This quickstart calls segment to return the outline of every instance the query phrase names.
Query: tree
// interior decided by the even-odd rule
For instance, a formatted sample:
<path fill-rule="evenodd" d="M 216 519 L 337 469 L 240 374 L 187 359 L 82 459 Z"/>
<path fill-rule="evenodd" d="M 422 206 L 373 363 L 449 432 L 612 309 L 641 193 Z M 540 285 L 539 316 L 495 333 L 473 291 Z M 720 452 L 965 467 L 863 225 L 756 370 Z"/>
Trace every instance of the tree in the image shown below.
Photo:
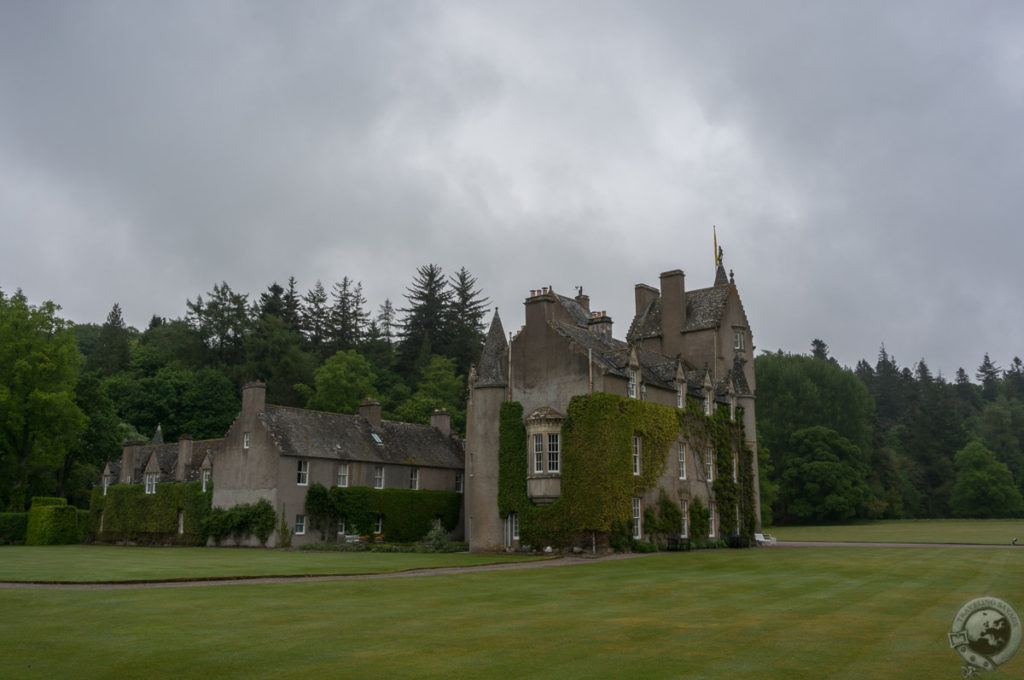
<path fill-rule="evenodd" d="M 75 401 L 74 388 L 82 366 L 74 336 L 66 322 L 56 316 L 59 307 L 48 301 L 37 307 L 30 305 L 20 290 L 7 298 L 0 289 L 0 506 L 17 512 L 26 509 L 29 477 L 34 467 L 57 469 L 85 426 L 85 417 Z"/>
<path fill-rule="evenodd" d="M 328 359 L 315 373 L 315 390 L 307 403 L 308 408 L 326 411 L 345 413 L 354 413 L 363 400 L 376 395 L 374 384 L 375 376 L 369 363 L 355 350 L 340 351 Z"/>
<path fill-rule="evenodd" d="M 299 332 L 290 329 L 283 318 L 268 313 L 259 319 L 253 332 L 246 338 L 245 353 L 247 358 L 246 379 L 260 379 L 265 381 L 267 386 L 267 401 L 274 404 L 299 407 L 304 406 L 309 394 L 303 394 L 302 388 L 311 389 L 316 360 L 312 355 L 302 350 L 302 338 Z"/>
<path fill-rule="evenodd" d="M 1024 499 L 1014 484 L 1010 470 L 1002 463 L 998 462 L 993 454 L 981 442 L 973 441 L 956 454 L 956 462 L 957 475 L 951 498 L 951 507 L 954 514 L 959 517 L 977 517 L 982 518 L 1018 516 L 1024 509 Z"/>
<path fill-rule="evenodd" d="M 813 359 L 825 360 L 829 360 L 829 346 L 822 340 L 816 338 L 811 342 L 812 351 L 811 355 Z"/>
<path fill-rule="evenodd" d="M 102 327 L 96 345 L 86 361 L 86 371 L 96 371 L 101 377 L 106 377 L 128 368 L 130 349 L 130 333 L 124 322 L 120 305 L 115 302 Z"/>
<path fill-rule="evenodd" d="M 405 295 L 410 307 L 403 308 L 402 337 L 398 354 L 399 372 L 415 383 L 433 354 L 445 354 L 449 341 L 449 311 L 452 293 L 439 266 L 430 264 L 418 268 L 416 277 Z"/>
<path fill-rule="evenodd" d="M 466 408 L 466 384 L 456 373 L 454 360 L 448 358 L 434 355 L 424 369 L 416 390 L 412 397 L 397 409 L 398 418 L 405 422 L 428 424 L 433 411 L 439 409 L 447 409 L 451 416 L 451 422 L 453 430 L 461 433 L 465 431 Z"/>
<path fill-rule="evenodd" d="M 301 311 L 301 325 L 308 344 L 313 354 L 318 358 L 322 358 L 325 352 L 328 339 L 329 309 L 327 304 L 328 296 L 320 280 L 318 280 L 313 287 L 303 298 L 304 304 Z"/>
<path fill-rule="evenodd" d="M 353 349 L 360 345 L 365 335 L 368 315 L 364 308 L 366 300 L 362 293 L 362 282 L 355 283 L 345 275 L 341 283 L 335 283 L 332 292 L 333 304 L 329 311 L 329 338 L 330 346 L 333 351 Z"/>
<path fill-rule="evenodd" d="M 92 483 L 98 478 L 106 461 L 115 459 L 119 455 L 123 441 L 121 437 L 121 423 L 114 406 L 107 393 L 104 383 L 94 373 L 83 373 L 79 378 L 75 388 L 75 401 L 85 417 L 86 424 L 65 455 L 58 473 L 56 495 L 66 497 L 78 507 L 87 507 Z"/>
<path fill-rule="evenodd" d="M 217 358 L 222 364 L 237 365 L 242 361 L 242 346 L 244 338 L 250 327 L 249 313 L 247 300 L 248 294 L 235 293 L 225 281 L 219 285 L 215 284 L 212 291 L 208 292 L 208 301 L 205 302 L 200 294 L 195 301 L 186 300 L 187 309 L 186 320 L 199 335 L 206 346 L 213 350 Z"/>
<path fill-rule="evenodd" d="M 791 440 L 790 464 L 783 475 L 780 490 L 781 519 L 785 521 L 810 522 L 825 522 L 844 521 L 866 515 L 870 492 L 866 483 L 863 455 L 856 445 L 829 428 L 818 426 L 799 430 L 793 433 Z"/>
<path fill-rule="evenodd" d="M 390 344 L 394 341 L 396 322 L 396 312 L 389 298 L 385 299 L 384 303 L 379 306 L 378 314 L 376 320 L 377 325 L 381 338 Z"/>
<path fill-rule="evenodd" d="M 476 287 L 477 280 L 463 266 L 450 281 L 452 293 L 450 309 L 451 343 L 449 354 L 456 362 L 456 371 L 461 375 L 467 375 L 471 365 L 479 359 L 485 336 L 484 318 L 489 300 L 481 296 L 481 292 Z"/>
<path fill-rule="evenodd" d="M 997 395 L 1000 383 L 1001 373 L 1000 368 L 991 361 L 988 353 L 985 353 L 983 360 L 976 373 L 976 377 L 982 386 L 982 394 L 984 399 L 989 401 L 994 400 Z"/>

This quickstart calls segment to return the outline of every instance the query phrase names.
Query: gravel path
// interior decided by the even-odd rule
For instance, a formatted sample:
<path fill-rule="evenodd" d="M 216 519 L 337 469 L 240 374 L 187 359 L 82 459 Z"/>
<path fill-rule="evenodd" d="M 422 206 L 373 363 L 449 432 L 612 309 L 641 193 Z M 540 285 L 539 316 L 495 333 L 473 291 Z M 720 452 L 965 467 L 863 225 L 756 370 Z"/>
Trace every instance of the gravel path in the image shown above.
<path fill-rule="evenodd" d="M 294 576 L 279 576 L 149 581 L 86 583 L 62 582 L 0 582 L 0 589 L 18 588 L 60 590 L 124 590 L 148 588 L 172 588 L 237 585 L 287 583 L 401 578 L 494 571 L 531 569 L 574 566 L 599 562 L 643 557 L 647 554 L 613 554 L 599 557 L 584 557 L 568 556 L 524 562 L 509 562 L 474 566 L 427 568 L 384 573 Z"/>
<path fill-rule="evenodd" d="M 175 588 L 215 586 L 381 579 L 389 579 L 495 571 L 516 570 L 575 566 L 598 562 L 640 558 L 656 553 L 640 554 L 615 554 L 596 557 L 565 556 L 546 560 L 503 563 L 473 566 L 428 568 L 386 573 L 292 576 L 281 576 L 121 582 L 60 583 L 0 582 L 0 589 L 20 588 L 27 589 L 71 590 L 124 590 L 150 588 Z M 783 548 L 814 547 L 851 547 L 949 548 L 968 549 L 1018 549 L 1024 546 L 1000 545 L 845 542 L 809 542 L 779 541 L 772 547 Z"/>

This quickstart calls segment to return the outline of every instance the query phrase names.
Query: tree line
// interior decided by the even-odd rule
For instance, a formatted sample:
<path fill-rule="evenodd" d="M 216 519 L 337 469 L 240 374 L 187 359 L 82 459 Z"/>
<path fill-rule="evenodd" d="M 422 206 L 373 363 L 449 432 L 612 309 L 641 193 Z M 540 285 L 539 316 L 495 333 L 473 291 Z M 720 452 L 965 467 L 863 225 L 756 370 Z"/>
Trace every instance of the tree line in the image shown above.
<path fill-rule="evenodd" d="M 912 367 L 901 367 L 883 345 L 873 366 L 863 359 L 852 369 L 840 366 L 829 354 L 827 343 L 816 339 L 809 354 L 765 353 L 754 360 L 758 388 L 757 421 L 763 512 L 767 523 L 812 523 L 884 518 L 1008 517 L 1024 515 L 1024 363 L 1017 356 L 1005 371 L 985 354 L 972 382 L 964 368 L 958 369 L 952 382 L 932 373 L 923 358 Z"/>
<path fill-rule="evenodd" d="M 150 440 L 158 431 L 171 442 L 186 434 L 198 439 L 222 437 L 240 409 L 240 386 L 251 380 L 265 381 L 270 404 L 352 413 L 367 396 L 380 400 L 385 418 L 426 424 L 434 408 L 448 408 L 456 431 L 464 430 L 467 373 L 481 351 L 488 300 L 466 267 L 448 276 L 437 264 L 419 266 L 404 296 L 406 305 L 397 309 L 388 298 L 371 313 L 360 282 L 344 277 L 328 289 L 319 281 L 303 292 L 293 276 L 283 286 L 275 282 L 253 299 L 222 282 L 205 294 L 186 300 L 184 316 L 172 320 L 155 316 L 143 332 L 126 325 L 120 305 L 115 303 L 103 324 L 75 324 L 59 317 L 59 307 L 51 301 L 33 306 L 20 290 L 9 296 L 0 289 L 0 510 L 23 511 L 33 495 L 60 495 L 83 507 L 106 461 L 118 459 L 124 440 Z"/>

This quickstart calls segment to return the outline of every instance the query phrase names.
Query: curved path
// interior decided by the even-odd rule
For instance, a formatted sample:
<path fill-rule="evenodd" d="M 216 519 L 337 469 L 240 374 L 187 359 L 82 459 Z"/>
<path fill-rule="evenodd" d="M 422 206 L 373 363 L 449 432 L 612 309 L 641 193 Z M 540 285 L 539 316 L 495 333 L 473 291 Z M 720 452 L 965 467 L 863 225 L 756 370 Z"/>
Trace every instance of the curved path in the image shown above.
<path fill-rule="evenodd" d="M 171 588 L 236 585 L 312 582 L 351 580 L 388 579 L 494 571 L 530 569 L 574 566 L 598 562 L 638 558 L 662 553 L 632 553 L 590 557 L 566 556 L 549 559 L 520 562 L 508 562 L 473 566 L 426 568 L 395 572 L 363 574 L 312 575 L 166 580 L 119 582 L 89 582 L 85 583 L 63 582 L 0 582 L 0 589 L 16 588 L 70 590 L 121 590 L 151 588 Z M 770 547 L 787 548 L 810 547 L 875 547 L 986 549 L 1007 549 L 1024 548 L 1024 546 L 1002 545 L 846 542 L 808 542 L 780 541 Z"/>
<path fill-rule="evenodd" d="M 193 579 L 116 582 L 89 582 L 85 583 L 65 582 L 0 582 L 0 589 L 13 588 L 71 590 L 120 590 L 150 588 L 167 588 L 307 582 L 402 578 L 436 575 L 573 566 L 598 562 L 635 558 L 659 553 L 635 553 L 631 554 L 617 554 L 595 557 L 564 556 L 549 559 L 518 562 L 507 562 L 472 566 L 425 568 L 394 572 L 361 574 L 312 575 Z"/>

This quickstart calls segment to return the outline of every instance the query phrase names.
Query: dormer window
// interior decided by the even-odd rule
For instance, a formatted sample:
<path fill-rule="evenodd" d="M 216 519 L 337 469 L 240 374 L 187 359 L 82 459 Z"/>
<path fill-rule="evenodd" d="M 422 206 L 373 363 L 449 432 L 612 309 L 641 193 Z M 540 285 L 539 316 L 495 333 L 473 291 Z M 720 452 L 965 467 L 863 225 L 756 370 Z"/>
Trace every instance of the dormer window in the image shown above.
<path fill-rule="evenodd" d="M 681 410 L 684 406 L 684 392 L 682 383 L 677 383 L 676 388 L 676 407 Z"/>
<path fill-rule="evenodd" d="M 627 394 L 629 398 L 637 398 L 638 372 L 634 370 L 628 370 L 628 377 Z"/>
<path fill-rule="evenodd" d="M 710 396 L 706 393 L 703 399 L 703 408 L 705 415 L 710 416 L 712 413 L 712 402 Z"/>
<path fill-rule="evenodd" d="M 242 448 L 247 451 L 250 447 L 250 432 L 243 432 L 243 439 Z"/>
<path fill-rule="evenodd" d="M 734 331 L 734 351 L 744 351 L 745 347 L 745 335 L 743 331 Z"/>
<path fill-rule="evenodd" d="M 111 475 L 103 475 L 103 495 L 106 496 L 108 488 L 111 482 Z"/>
<path fill-rule="evenodd" d="M 157 473 L 147 473 L 145 476 L 145 494 L 150 495 L 156 493 Z"/>
<path fill-rule="evenodd" d="M 202 486 L 201 488 L 202 492 L 206 492 L 211 478 L 211 471 L 207 469 L 202 471 Z"/>

